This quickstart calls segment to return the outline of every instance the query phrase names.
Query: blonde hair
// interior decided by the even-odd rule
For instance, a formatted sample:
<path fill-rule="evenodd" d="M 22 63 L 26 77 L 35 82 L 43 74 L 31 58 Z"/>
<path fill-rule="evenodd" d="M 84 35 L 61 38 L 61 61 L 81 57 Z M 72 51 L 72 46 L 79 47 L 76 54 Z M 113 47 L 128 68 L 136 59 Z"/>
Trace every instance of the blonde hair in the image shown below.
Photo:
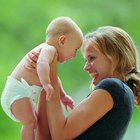
<path fill-rule="evenodd" d="M 82 38 L 83 34 L 81 30 L 78 26 L 72 19 L 68 17 L 65 17 L 61 16 L 63 17 L 58 17 L 51 21 L 49 25 L 46 30 L 46 39 L 49 38 L 56 37 L 62 35 L 66 35 L 72 33 L 78 33 L 78 36 L 79 34 Z"/>
<path fill-rule="evenodd" d="M 140 74 L 137 69 L 137 52 L 135 48 L 135 46 L 132 39 L 131 38 L 125 31 L 117 27 L 108 26 L 104 26 L 99 28 L 95 31 L 87 34 L 84 39 L 84 44 L 86 44 L 93 45 L 95 48 L 96 49 L 103 53 L 109 60 L 111 60 L 113 67 L 113 72 L 117 71 L 124 79 L 124 81 L 125 81 L 132 84 L 133 86 L 133 91 L 135 99 L 135 104 L 140 107 Z"/>

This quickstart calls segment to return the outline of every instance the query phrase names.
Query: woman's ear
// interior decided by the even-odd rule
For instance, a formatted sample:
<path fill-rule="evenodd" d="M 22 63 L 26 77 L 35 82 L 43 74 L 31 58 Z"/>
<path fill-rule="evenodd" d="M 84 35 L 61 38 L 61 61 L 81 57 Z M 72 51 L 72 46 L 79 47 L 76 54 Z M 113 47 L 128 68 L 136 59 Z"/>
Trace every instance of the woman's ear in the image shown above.
<path fill-rule="evenodd" d="M 59 38 L 58 42 L 60 47 L 63 47 L 65 43 L 66 39 L 66 36 L 65 35 L 61 35 Z"/>

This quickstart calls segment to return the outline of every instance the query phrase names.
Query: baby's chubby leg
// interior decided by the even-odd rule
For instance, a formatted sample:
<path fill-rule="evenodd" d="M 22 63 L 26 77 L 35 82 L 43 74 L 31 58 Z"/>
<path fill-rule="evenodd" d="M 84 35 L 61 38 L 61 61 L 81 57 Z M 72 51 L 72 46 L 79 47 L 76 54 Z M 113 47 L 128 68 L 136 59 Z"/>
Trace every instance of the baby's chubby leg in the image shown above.
<path fill-rule="evenodd" d="M 37 118 L 34 111 L 33 110 L 31 103 L 29 99 L 30 98 L 23 98 L 18 100 L 17 100 L 12 104 L 11 109 L 13 114 L 22 124 L 21 134 L 22 140 L 35 140 L 35 130 L 37 123 Z"/>

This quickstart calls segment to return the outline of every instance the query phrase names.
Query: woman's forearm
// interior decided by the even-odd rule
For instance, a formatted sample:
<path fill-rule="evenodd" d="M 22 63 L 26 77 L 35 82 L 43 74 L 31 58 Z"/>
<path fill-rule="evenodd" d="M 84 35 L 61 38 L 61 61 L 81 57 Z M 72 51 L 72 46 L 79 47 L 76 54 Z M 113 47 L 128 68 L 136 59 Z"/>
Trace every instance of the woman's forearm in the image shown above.
<path fill-rule="evenodd" d="M 44 90 L 42 90 L 44 91 L 40 94 L 38 108 L 37 112 L 38 120 L 37 130 L 37 134 L 36 136 L 37 140 L 51 140 L 51 137 L 49 128 L 47 116 L 46 105 L 46 94 Z"/>
<path fill-rule="evenodd" d="M 51 78 L 52 85 L 54 88 L 54 93 L 51 99 L 47 103 L 47 114 L 49 126 L 51 134 L 53 140 L 60 140 L 58 139 L 62 140 L 65 139 L 64 133 L 65 134 L 67 134 L 63 131 L 65 131 L 64 126 L 65 128 L 66 120 L 67 120 L 64 115 L 61 105 L 60 98 L 59 89 L 58 78 L 55 72 L 52 72 L 51 75 L 50 80 Z"/>

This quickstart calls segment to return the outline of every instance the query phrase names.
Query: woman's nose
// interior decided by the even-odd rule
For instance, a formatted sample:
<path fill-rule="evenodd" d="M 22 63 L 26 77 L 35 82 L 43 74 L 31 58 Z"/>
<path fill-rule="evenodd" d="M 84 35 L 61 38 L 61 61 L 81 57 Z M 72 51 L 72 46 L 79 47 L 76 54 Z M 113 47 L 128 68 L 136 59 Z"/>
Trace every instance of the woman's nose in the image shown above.
<path fill-rule="evenodd" d="M 87 63 L 85 64 L 83 69 L 86 71 L 88 71 L 90 67 Z"/>

